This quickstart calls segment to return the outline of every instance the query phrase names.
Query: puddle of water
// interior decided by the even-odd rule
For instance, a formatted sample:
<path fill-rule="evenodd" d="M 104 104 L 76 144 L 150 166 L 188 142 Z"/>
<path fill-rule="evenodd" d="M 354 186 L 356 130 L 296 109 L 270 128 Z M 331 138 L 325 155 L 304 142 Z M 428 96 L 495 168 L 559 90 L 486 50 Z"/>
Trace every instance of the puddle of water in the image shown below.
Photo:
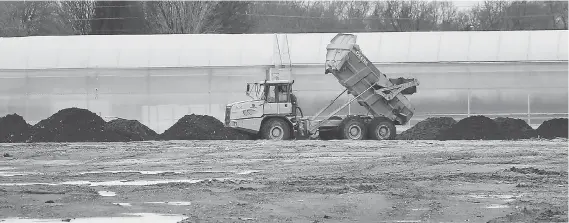
<path fill-rule="evenodd" d="M 123 206 L 133 206 L 129 203 L 113 203 L 114 205 Z"/>
<path fill-rule="evenodd" d="M 3 177 L 8 177 L 19 176 L 32 175 L 37 173 L 27 172 L 0 172 L 0 176 Z"/>
<path fill-rule="evenodd" d="M 495 209 L 510 208 L 508 207 L 510 206 L 506 205 L 492 204 L 488 206 L 485 208 L 491 209 Z"/>
<path fill-rule="evenodd" d="M 431 209 L 428 208 L 417 208 L 413 209 L 410 210 L 414 211 L 426 211 Z"/>
<path fill-rule="evenodd" d="M 248 174 L 261 172 L 262 171 L 254 170 L 244 170 L 246 171 L 237 172 L 236 174 L 242 175 L 246 175 Z"/>
<path fill-rule="evenodd" d="M 479 199 L 497 199 L 502 200 L 505 202 L 512 202 L 516 200 L 516 196 L 512 195 L 479 195 L 473 194 L 475 195 L 468 195 L 468 197 Z"/>
<path fill-rule="evenodd" d="M 180 201 L 176 202 L 171 201 L 167 202 L 146 202 L 144 203 L 153 204 L 163 204 L 179 206 L 186 206 L 191 205 L 191 202 L 186 202 Z"/>
<path fill-rule="evenodd" d="M 182 215 L 170 215 L 150 213 L 127 213 L 124 215 L 132 215 L 127 217 L 104 217 L 82 218 L 76 218 L 71 220 L 71 222 L 76 223 L 153 223 L 157 222 L 166 223 L 175 223 L 188 218 Z M 0 219 L 0 222 L 5 223 L 35 223 L 39 222 L 46 223 L 59 223 L 63 222 L 62 219 L 31 219 L 13 218 L 8 219 Z"/>
<path fill-rule="evenodd" d="M 13 170 L 17 168 L 12 167 L 0 167 L 0 171 L 9 170 Z"/>
<path fill-rule="evenodd" d="M 213 179 L 171 179 L 173 180 L 151 180 L 129 181 L 107 181 L 101 182 L 79 181 L 73 181 L 58 183 L 0 183 L 0 186 L 20 186 L 41 185 L 57 186 L 60 185 L 76 185 L 99 186 L 145 186 L 161 184 L 172 183 L 189 183 L 193 184 L 209 180 Z M 224 178 L 212 178 L 215 180 L 222 181 L 230 180 L 235 180 L 239 181 L 244 179 Z"/>
<path fill-rule="evenodd" d="M 111 197 L 116 196 L 116 193 L 111 191 L 98 191 L 98 193 L 100 196 L 107 197 Z"/>
<path fill-rule="evenodd" d="M 137 173 L 145 175 L 153 175 L 165 173 L 169 173 L 180 174 L 184 172 L 182 171 L 91 171 L 89 172 L 83 172 L 79 173 L 80 175 L 91 174 L 97 174 L 114 173 L 112 174 L 121 173 Z"/>
<path fill-rule="evenodd" d="M 30 162 L 37 165 L 77 165 L 81 165 L 82 163 L 78 161 L 72 160 L 23 160 L 21 161 Z M 29 164 L 28 162 L 27 164 Z"/>

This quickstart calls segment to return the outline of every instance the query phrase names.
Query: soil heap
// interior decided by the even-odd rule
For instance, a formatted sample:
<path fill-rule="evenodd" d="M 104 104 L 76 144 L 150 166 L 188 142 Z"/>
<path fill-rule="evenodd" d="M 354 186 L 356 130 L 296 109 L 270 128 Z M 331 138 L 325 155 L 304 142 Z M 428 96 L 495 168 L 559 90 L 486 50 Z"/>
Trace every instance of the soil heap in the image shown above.
<path fill-rule="evenodd" d="M 105 121 L 100 117 L 94 113 L 86 109 L 82 109 L 73 107 L 75 108 L 67 108 L 59 111 L 48 118 L 41 121 L 33 126 L 33 132 L 30 141 L 35 142 L 96 142 L 119 141 L 126 141 L 125 139 L 112 132 L 105 132 L 104 129 Z"/>
<path fill-rule="evenodd" d="M 512 140 L 513 139 L 528 139 L 537 137 L 537 132 L 523 120 L 519 119 L 499 117 L 494 120 L 501 129 L 502 133 L 503 133 L 504 139 Z"/>
<path fill-rule="evenodd" d="M 557 119 L 553 119 L 545 121 L 537 128 L 537 133 L 541 138 L 552 139 L 557 137 L 568 138 L 568 119 L 566 118 L 555 118 Z"/>
<path fill-rule="evenodd" d="M 458 122 L 448 129 L 441 132 L 437 139 L 442 140 L 482 140 L 480 139 L 489 140 L 500 140 L 504 139 L 503 133 L 496 122 L 489 118 L 484 116 L 472 116 L 463 119 Z"/>
<path fill-rule="evenodd" d="M 192 115 L 187 115 L 178 120 L 175 124 L 160 135 L 160 139 L 165 140 L 231 140 L 250 139 L 249 135 L 242 134 L 232 129 L 225 127 L 222 122 L 214 117 L 206 115 L 200 115 L 190 114 Z"/>
<path fill-rule="evenodd" d="M 27 123 L 22 116 L 15 114 L 10 114 L 0 118 L 0 143 L 18 143 L 25 142 L 29 139 L 32 126 Z"/>
<path fill-rule="evenodd" d="M 416 124 L 411 128 L 407 130 L 396 136 L 396 140 L 435 140 L 439 134 L 443 131 L 447 130 L 449 128 L 453 125 L 457 123 L 453 118 L 449 117 L 431 117 Z"/>
<path fill-rule="evenodd" d="M 130 120 L 119 118 L 106 123 L 103 129 L 107 132 L 113 132 L 123 137 L 129 141 L 143 141 L 154 140 L 157 138 L 158 134 L 154 131 L 148 127 L 136 120 Z"/>

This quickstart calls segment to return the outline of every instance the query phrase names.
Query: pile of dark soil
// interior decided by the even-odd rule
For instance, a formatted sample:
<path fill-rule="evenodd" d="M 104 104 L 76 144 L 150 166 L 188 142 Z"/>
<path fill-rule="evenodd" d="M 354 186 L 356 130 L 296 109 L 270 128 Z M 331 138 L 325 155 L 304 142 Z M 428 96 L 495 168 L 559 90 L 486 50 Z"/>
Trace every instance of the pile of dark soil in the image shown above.
<path fill-rule="evenodd" d="M 113 132 L 119 135 L 129 141 L 143 141 L 154 140 L 158 137 L 157 133 L 148 127 L 136 120 L 131 120 L 123 119 L 119 118 L 106 123 L 103 129 L 107 132 Z"/>
<path fill-rule="evenodd" d="M 214 117 L 206 115 L 200 115 L 190 114 L 192 115 L 187 115 L 178 120 L 175 124 L 160 135 L 160 140 L 236 140 L 251 139 L 248 135 L 240 133 L 235 130 L 225 127 L 222 122 Z"/>
<path fill-rule="evenodd" d="M 27 123 L 22 116 L 15 114 L 10 114 L 0 118 L 0 143 L 20 143 L 25 142 L 29 139 L 32 126 Z"/>
<path fill-rule="evenodd" d="M 524 120 L 511 118 L 506 118 L 500 117 L 493 120 L 498 124 L 499 128 L 500 127 L 504 137 L 504 139 L 528 139 L 537 137 L 537 131 L 527 124 Z"/>
<path fill-rule="evenodd" d="M 442 140 L 500 140 L 504 139 L 503 133 L 496 122 L 489 118 L 484 116 L 473 116 L 462 119 L 451 127 L 441 132 L 437 139 Z"/>
<path fill-rule="evenodd" d="M 112 132 L 108 132 L 104 131 L 105 121 L 100 117 L 94 113 L 86 109 L 82 109 L 73 107 L 75 108 L 67 108 L 59 111 L 48 118 L 41 121 L 33 126 L 33 132 L 30 141 L 35 142 L 98 142 L 121 141 L 127 141 L 119 135 Z"/>
<path fill-rule="evenodd" d="M 457 123 L 453 118 L 449 117 L 431 117 L 416 124 L 411 128 L 407 130 L 396 136 L 396 140 L 435 140 L 439 134 L 443 131 L 447 130 L 449 128 L 453 125 Z"/>
<path fill-rule="evenodd" d="M 409 79 L 401 77 L 397 78 L 392 78 L 388 79 L 393 83 L 391 84 L 398 85 L 410 82 L 414 80 L 415 79 L 409 78 Z M 413 86 L 413 87 L 408 88 L 402 91 L 401 93 L 407 95 L 413 94 L 417 92 L 417 86 Z"/>
<path fill-rule="evenodd" d="M 568 138 L 568 119 L 566 118 L 558 118 L 554 119 L 548 120 L 542 123 L 537 129 L 537 134 L 542 138 L 551 139 L 559 137 L 564 138 Z"/>

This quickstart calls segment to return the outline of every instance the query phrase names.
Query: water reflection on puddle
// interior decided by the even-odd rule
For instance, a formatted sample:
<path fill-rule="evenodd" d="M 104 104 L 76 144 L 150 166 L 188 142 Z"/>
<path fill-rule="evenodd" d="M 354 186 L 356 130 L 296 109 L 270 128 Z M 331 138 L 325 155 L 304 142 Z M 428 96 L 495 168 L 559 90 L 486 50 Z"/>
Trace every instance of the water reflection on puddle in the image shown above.
<path fill-rule="evenodd" d="M 175 201 L 172 201 L 168 202 L 146 202 L 144 203 L 151 204 L 164 204 L 169 205 L 184 206 L 191 205 L 191 202 Z"/>
<path fill-rule="evenodd" d="M 111 191 L 98 191 L 98 193 L 100 196 L 107 197 L 111 197 L 116 196 L 116 193 Z"/>
<path fill-rule="evenodd" d="M 150 180 L 128 181 L 107 181 L 101 182 L 79 181 L 71 181 L 59 183 L 0 183 L 0 186 L 18 186 L 41 185 L 57 186 L 64 185 L 76 185 L 99 186 L 145 186 L 161 184 L 172 183 L 189 183 L 191 184 L 198 183 L 210 180 L 214 180 L 223 182 L 224 181 L 241 181 L 246 179 L 224 178 L 213 178 L 211 179 L 183 179 L 161 180 Z"/>
<path fill-rule="evenodd" d="M 488 206 L 485 208 L 492 209 L 497 209 L 510 208 L 508 207 L 510 206 L 506 205 L 492 204 Z"/>
<path fill-rule="evenodd" d="M 131 216 L 119 217 L 104 217 L 82 218 L 78 218 L 72 219 L 68 222 L 79 223 L 158 223 L 156 222 L 165 223 L 175 223 L 188 218 L 182 215 L 172 215 L 149 213 L 128 213 L 126 214 Z M 0 219 L 0 222 L 5 223 L 45 223 L 61 223 L 65 219 L 30 219 L 12 218 L 7 219 Z"/>

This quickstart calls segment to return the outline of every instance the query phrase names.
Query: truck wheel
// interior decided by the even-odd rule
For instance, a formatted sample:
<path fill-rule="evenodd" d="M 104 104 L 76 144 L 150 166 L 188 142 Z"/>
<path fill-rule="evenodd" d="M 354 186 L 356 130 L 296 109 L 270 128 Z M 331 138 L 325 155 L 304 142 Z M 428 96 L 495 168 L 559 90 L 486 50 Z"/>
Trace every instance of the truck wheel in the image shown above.
<path fill-rule="evenodd" d="M 276 118 L 272 118 L 263 124 L 262 131 L 262 135 L 264 139 L 275 140 L 287 140 L 290 138 L 291 134 L 290 126 L 284 120 Z"/>
<path fill-rule="evenodd" d="M 367 134 L 367 130 L 363 121 L 361 118 L 354 116 L 350 117 L 347 117 L 347 118 L 343 120 L 338 129 L 339 131 L 339 135 L 341 139 L 358 140 L 362 140 L 366 138 Z"/>
<path fill-rule="evenodd" d="M 396 136 L 396 128 L 392 121 L 388 119 L 384 118 L 374 118 L 370 123 L 368 126 L 369 137 L 370 139 L 379 140 L 390 140 L 395 138 Z"/>

